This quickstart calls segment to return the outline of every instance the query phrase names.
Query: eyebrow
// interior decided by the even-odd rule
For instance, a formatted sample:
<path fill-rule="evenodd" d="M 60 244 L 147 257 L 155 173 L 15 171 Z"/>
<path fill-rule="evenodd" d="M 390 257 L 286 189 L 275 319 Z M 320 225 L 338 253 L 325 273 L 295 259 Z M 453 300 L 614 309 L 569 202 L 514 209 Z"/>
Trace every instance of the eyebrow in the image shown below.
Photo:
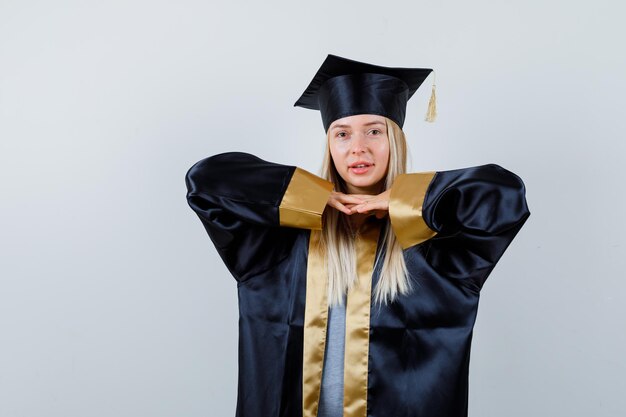
<path fill-rule="evenodd" d="M 382 125 L 384 126 L 385 124 L 383 122 L 379 121 L 372 121 L 374 122 L 371 122 L 364 124 L 364 126 L 368 126 L 377 124 Z M 341 128 L 347 128 L 351 127 L 350 125 L 342 124 L 337 124 L 339 125 L 335 125 L 330 129 Z"/>

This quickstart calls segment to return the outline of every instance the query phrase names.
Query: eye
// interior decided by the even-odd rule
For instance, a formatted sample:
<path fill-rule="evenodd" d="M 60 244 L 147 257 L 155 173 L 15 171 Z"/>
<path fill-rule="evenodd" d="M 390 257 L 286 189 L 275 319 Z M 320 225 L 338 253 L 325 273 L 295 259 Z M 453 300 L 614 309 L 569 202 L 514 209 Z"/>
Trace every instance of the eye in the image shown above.
<path fill-rule="evenodd" d="M 373 129 L 369 132 L 375 135 L 377 135 L 382 133 L 381 130 L 377 129 Z"/>
<path fill-rule="evenodd" d="M 341 131 L 337 133 L 336 136 L 337 137 L 342 139 L 347 138 L 347 132 L 343 131 Z"/>

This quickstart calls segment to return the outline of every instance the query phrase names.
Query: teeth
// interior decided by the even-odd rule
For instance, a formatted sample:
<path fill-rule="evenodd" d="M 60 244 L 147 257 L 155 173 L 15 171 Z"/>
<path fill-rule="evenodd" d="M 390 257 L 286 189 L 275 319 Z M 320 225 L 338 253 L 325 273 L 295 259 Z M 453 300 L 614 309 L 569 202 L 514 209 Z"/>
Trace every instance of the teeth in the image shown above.
<path fill-rule="evenodd" d="M 368 165 L 360 164 L 359 165 L 355 165 L 354 168 L 362 168 L 367 166 Z"/>

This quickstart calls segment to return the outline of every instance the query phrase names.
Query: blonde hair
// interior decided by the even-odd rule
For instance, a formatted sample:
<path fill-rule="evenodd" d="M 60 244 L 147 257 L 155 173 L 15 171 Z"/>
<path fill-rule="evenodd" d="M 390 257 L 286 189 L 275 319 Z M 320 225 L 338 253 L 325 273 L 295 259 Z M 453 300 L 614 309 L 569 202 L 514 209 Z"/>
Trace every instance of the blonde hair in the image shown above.
<path fill-rule="evenodd" d="M 328 294 L 329 304 L 335 305 L 343 303 L 343 296 L 353 285 L 357 277 L 357 261 L 354 241 L 352 237 L 348 216 L 335 209 L 329 209 L 324 211 L 323 220 L 323 229 L 321 233 L 321 250 L 326 252 L 327 258 L 327 268 L 329 281 Z M 382 247 L 376 258 L 375 270 L 382 261 L 380 278 L 373 290 L 376 304 L 387 304 L 394 301 L 399 294 L 408 294 L 412 289 L 402 249 L 391 227 L 388 215 L 382 239 Z M 405 134 L 394 121 L 385 117 L 390 152 L 386 177 L 384 183 L 384 190 L 390 189 L 397 176 L 406 172 L 407 158 L 407 150 Z M 327 144 L 321 172 L 321 176 L 335 184 L 335 191 L 346 193 L 346 185 L 336 169 L 330 153 L 329 142 L 329 133 L 327 137 Z"/>

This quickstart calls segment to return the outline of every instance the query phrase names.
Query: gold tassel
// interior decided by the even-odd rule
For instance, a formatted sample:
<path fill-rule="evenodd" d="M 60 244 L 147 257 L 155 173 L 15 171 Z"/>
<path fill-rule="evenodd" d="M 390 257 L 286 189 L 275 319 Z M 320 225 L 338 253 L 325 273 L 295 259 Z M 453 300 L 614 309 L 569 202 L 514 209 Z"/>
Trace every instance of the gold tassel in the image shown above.
<path fill-rule="evenodd" d="M 427 115 L 426 113 L 425 121 L 430 122 L 434 122 L 437 116 L 436 101 L 435 87 L 434 70 L 433 73 L 433 81 L 431 95 L 428 106 Z"/>

